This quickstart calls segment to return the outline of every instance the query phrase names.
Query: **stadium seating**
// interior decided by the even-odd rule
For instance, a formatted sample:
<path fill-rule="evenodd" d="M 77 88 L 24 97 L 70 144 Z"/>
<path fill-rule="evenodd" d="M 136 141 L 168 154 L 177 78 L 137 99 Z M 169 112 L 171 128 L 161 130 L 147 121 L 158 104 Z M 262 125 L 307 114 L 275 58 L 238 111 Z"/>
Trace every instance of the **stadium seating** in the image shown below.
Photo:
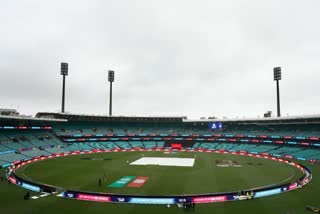
<path fill-rule="evenodd" d="M 218 145 L 215 143 L 201 143 L 201 146 L 200 144 L 195 146 L 197 146 L 197 148 L 210 149 L 208 150 L 214 149 L 216 149 L 214 148 Z"/>
<path fill-rule="evenodd" d="M 105 147 L 105 148 L 110 150 L 111 149 L 121 148 L 119 146 L 112 142 L 101 142 L 99 143 Z"/>
<path fill-rule="evenodd" d="M 64 147 L 67 151 L 72 151 L 81 150 L 81 148 L 77 146 L 77 143 L 73 143 L 75 144 L 66 145 L 68 146 Z"/>
<path fill-rule="evenodd" d="M 233 144 L 224 143 L 220 144 L 216 144 L 216 145 L 215 149 L 219 149 L 230 150 L 236 145 Z"/>
<path fill-rule="evenodd" d="M 316 124 L 290 125 L 250 125 L 225 124 L 223 130 L 217 131 L 208 130 L 208 125 L 203 124 L 201 125 L 195 125 L 191 123 L 137 123 L 139 122 L 131 123 L 122 122 L 112 123 L 99 123 L 73 122 L 66 124 L 61 124 L 54 127 L 54 131 L 59 135 L 64 136 L 64 135 L 107 134 L 111 133 L 120 135 L 135 134 L 152 134 L 165 135 L 176 134 L 188 136 L 194 134 L 212 134 L 219 133 L 232 135 L 236 135 L 240 134 L 245 135 L 254 135 L 285 136 L 290 135 L 294 136 L 315 137 L 320 136 L 319 129 L 320 131 L 320 126 Z"/>
<path fill-rule="evenodd" d="M 0 154 L 0 160 L 3 161 L 9 162 L 13 162 L 17 160 L 27 159 L 28 157 L 22 154 L 10 153 L 6 153 L 8 154 Z"/>
<path fill-rule="evenodd" d="M 254 148 L 258 146 L 259 145 L 245 144 L 238 144 L 231 150 L 239 151 L 246 150 L 244 151 L 249 151 L 249 150 Z"/>
<path fill-rule="evenodd" d="M 200 144 L 201 143 L 196 143 L 191 147 L 194 149 L 198 148 Z"/>
<path fill-rule="evenodd" d="M 156 142 L 152 141 L 146 141 L 142 143 L 145 145 L 145 148 L 150 149 L 157 147 L 156 146 Z"/>
<path fill-rule="evenodd" d="M 28 157 L 32 157 L 30 158 L 34 157 L 46 155 L 48 155 L 52 154 L 44 150 L 34 149 L 33 150 L 23 151 L 20 153 Z"/>
<path fill-rule="evenodd" d="M 131 149 L 132 147 L 129 142 L 121 141 L 116 141 L 118 142 L 113 142 L 121 148 L 124 149 Z"/>
<path fill-rule="evenodd" d="M 77 145 L 80 149 L 85 150 L 92 150 L 93 148 L 90 144 L 84 143 L 77 143 Z"/>
<path fill-rule="evenodd" d="M 24 141 L 20 141 L 19 144 L 21 145 L 20 148 L 33 148 L 36 146 L 31 143 L 32 142 Z"/>
<path fill-rule="evenodd" d="M 273 150 L 268 151 L 271 153 L 275 153 L 281 155 L 291 154 L 295 152 L 297 152 L 303 150 L 303 148 L 299 147 L 294 147 L 282 146 L 284 147 L 279 147 Z"/>
<path fill-rule="evenodd" d="M 4 145 L 5 144 L 0 143 L 0 152 L 2 152 L 11 150 L 13 150 L 9 148 Z"/>
<path fill-rule="evenodd" d="M 55 147 L 53 147 L 51 148 L 44 149 L 49 153 L 53 153 L 52 154 L 58 153 L 62 153 L 67 152 L 69 151 L 63 148 Z"/>
<path fill-rule="evenodd" d="M 162 141 L 157 141 L 156 144 L 157 142 L 157 147 L 163 147 L 164 146 L 164 142 Z"/>
<path fill-rule="evenodd" d="M 42 147 L 46 148 L 51 146 L 64 145 L 62 142 L 50 133 L 46 131 L 42 130 L 1 130 L 0 133 L 0 152 L 8 151 L 12 150 L 17 151 L 25 149 L 30 149 L 35 148 Z"/>
<path fill-rule="evenodd" d="M 134 148 L 139 147 L 140 148 L 144 148 L 144 144 L 140 141 L 134 141 L 130 142 L 130 143 L 133 149 Z"/>
<path fill-rule="evenodd" d="M 259 145 L 259 146 L 251 148 L 252 149 L 249 149 L 250 152 L 254 152 L 259 153 L 269 152 L 270 150 L 278 148 L 278 146 L 270 145 Z"/>
<path fill-rule="evenodd" d="M 107 149 L 103 146 L 105 145 L 103 145 L 98 142 L 88 142 L 88 145 L 94 148 L 101 149 Z"/>
<path fill-rule="evenodd" d="M 277 139 L 281 136 L 289 136 L 310 137 L 320 137 L 320 127 L 318 124 L 282 125 L 260 125 L 250 124 L 240 125 L 231 123 L 224 125 L 224 129 L 213 131 L 208 129 L 208 125 L 201 123 L 196 124 L 190 123 L 166 122 L 160 123 L 156 122 L 152 123 L 134 122 L 130 123 L 126 122 L 109 123 L 93 122 L 95 123 L 81 122 L 67 122 L 53 125 L 53 131 L 39 130 L 0 130 L 0 152 L 11 151 L 21 151 L 21 154 L 5 154 L 4 159 L 0 157 L 0 161 L 6 163 L 12 159 L 20 157 L 33 157 L 41 155 L 78 150 L 106 149 L 110 150 L 115 148 L 130 149 L 138 147 L 150 149 L 158 147 L 170 148 L 172 142 L 168 141 L 145 141 L 137 140 L 126 141 L 113 139 L 107 142 L 90 140 L 65 144 L 58 138 L 68 135 L 75 135 L 116 134 L 123 137 L 132 134 L 140 134 L 143 136 L 149 134 L 159 135 L 159 137 L 165 137 L 169 135 L 181 135 L 185 137 L 202 134 L 205 135 L 218 134 L 231 135 L 224 138 L 227 138 L 236 135 L 248 135 L 257 136 L 259 135 L 272 136 Z M 201 142 L 194 142 L 190 140 L 182 143 L 183 147 L 195 149 L 198 148 L 220 150 L 240 151 L 244 150 L 250 152 L 275 154 L 281 156 L 290 155 L 295 157 L 320 159 L 320 149 L 297 146 L 292 146 L 285 144 L 273 144 L 262 141 L 258 144 L 244 139 L 243 143 L 239 142 L 230 143 L 223 139 L 207 142 L 202 137 Z"/>
<path fill-rule="evenodd" d="M 308 158 L 316 155 L 320 155 L 320 150 L 312 149 L 306 149 L 302 150 L 295 152 L 290 153 L 290 155 L 297 157 L 306 158 Z"/>
<path fill-rule="evenodd" d="M 8 148 L 8 150 L 20 150 L 18 149 L 22 148 L 24 147 L 20 144 L 16 142 L 12 142 L 8 141 L 6 142 L 2 142 L 2 145 Z"/>
<path fill-rule="evenodd" d="M 0 166 L 4 165 L 9 163 L 9 162 L 1 160 L 0 161 Z"/>
<path fill-rule="evenodd" d="M 309 158 L 312 159 L 316 159 L 320 160 L 320 154 L 316 154 L 318 155 L 310 155 Z"/>

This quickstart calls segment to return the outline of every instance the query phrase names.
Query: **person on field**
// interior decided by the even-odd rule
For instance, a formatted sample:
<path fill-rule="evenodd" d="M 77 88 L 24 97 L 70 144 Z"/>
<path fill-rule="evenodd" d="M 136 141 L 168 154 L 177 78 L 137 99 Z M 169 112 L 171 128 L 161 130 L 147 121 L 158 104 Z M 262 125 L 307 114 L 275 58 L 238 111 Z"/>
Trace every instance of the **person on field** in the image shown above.
<path fill-rule="evenodd" d="M 28 191 L 24 197 L 24 200 L 29 200 L 30 198 L 30 193 Z"/>
<path fill-rule="evenodd" d="M 249 192 L 246 192 L 246 198 L 249 199 L 250 199 L 250 195 Z"/>
<path fill-rule="evenodd" d="M 102 184 L 101 178 L 99 178 L 99 186 L 103 185 Z"/>

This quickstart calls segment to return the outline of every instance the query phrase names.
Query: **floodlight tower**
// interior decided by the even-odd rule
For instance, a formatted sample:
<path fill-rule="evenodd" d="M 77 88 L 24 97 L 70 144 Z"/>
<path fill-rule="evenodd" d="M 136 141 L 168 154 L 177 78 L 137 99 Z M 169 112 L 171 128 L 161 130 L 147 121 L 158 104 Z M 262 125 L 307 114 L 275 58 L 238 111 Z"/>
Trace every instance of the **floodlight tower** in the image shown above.
<path fill-rule="evenodd" d="M 63 80 L 62 95 L 62 105 L 61 112 L 64 113 L 65 109 L 65 76 L 69 75 L 68 74 L 68 63 L 61 62 L 61 75 L 63 76 Z"/>
<path fill-rule="evenodd" d="M 114 72 L 113 70 L 109 70 L 108 73 L 108 82 L 110 82 L 110 94 L 109 99 L 110 97 L 109 106 L 109 116 L 112 116 L 112 84 L 114 81 Z"/>
<path fill-rule="evenodd" d="M 277 83 L 277 116 L 279 117 L 281 116 L 280 109 L 280 97 L 279 84 L 279 80 L 281 80 L 281 67 L 276 67 L 272 70 L 274 70 L 274 81 L 278 82 Z"/>

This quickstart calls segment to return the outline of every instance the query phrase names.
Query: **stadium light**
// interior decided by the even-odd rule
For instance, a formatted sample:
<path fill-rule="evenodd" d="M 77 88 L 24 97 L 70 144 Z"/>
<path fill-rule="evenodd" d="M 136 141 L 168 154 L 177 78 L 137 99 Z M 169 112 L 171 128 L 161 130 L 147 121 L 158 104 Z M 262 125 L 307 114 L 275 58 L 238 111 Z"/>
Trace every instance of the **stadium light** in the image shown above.
<path fill-rule="evenodd" d="M 109 104 L 109 116 L 112 116 L 112 82 L 114 82 L 114 71 L 110 70 L 108 72 L 108 82 L 110 82 L 110 94 L 109 99 L 110 97 Z"/>
<path fill-rule="evenodd" d="M 69 75 L 68 74 L 68 63 L 62 62 L 61 63 L 61 74 L 63 77 L 62 95 L 62 105 L 61 112 L 64 113 L 65 109 L 65 76 Z"/>
<path fill-rule="evenodd" d="M 278 82 L 277 83 L 277 116 L 279 117 L 281 116 L 280 109 L 280 97 L 279 84 L 279 80 L 281 80 L 281 67 L 276 67 L 272 70 L 274 70 L 274 81 Z"/>

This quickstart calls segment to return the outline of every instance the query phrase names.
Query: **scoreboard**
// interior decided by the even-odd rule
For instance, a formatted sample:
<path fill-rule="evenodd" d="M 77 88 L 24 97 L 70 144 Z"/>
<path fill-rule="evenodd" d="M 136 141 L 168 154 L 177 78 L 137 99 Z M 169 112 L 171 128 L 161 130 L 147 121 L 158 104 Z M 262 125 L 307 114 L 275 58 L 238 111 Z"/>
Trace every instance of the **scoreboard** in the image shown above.
<path fill-rule="evenodd" d="M 222 129 L 222 122 L 209 122 L 209 128 L 213 130 L 217 130 Z"/>

